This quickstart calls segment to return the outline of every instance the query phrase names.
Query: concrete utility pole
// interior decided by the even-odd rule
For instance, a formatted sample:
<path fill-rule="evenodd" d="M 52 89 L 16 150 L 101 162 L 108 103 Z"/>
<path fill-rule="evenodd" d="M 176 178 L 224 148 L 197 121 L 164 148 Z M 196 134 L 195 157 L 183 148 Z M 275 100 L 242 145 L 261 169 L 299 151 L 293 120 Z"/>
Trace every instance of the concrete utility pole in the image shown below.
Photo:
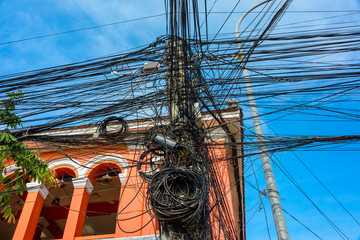
<path fill-rule="evenodd" d="M 185 120 L 183 115 L 180 116 L 179 113 L 179 108 L 187 106 L 187 100 L 185 96 L 186 92 L 185 81 L 185 76 L 184 53 L 182 49 L 183 45 L 183 40 L 179 37 L 175 37 L 175 39 L 168 39 L 168 46 L 169 52 L 171 56 L 169 57 L 171 62 L 169 63 L 170 79 L 169 99 L 170 103 L 170 119 L 174 120 L 180 117 L 183 122 Z M 182 112 L 187 109 L 180 109 Z"/>
<path fill-rule="evenodd" d="M 277 234 L 279 240 L 290 240 L 283 212 L 272 168 L 266 144 L 264 142 L 264 136 L 260 120 L 257 109 L 256 103 L 253 92 L 249 75 L 244 62 L 242 65 L 244 79 L 252 116 L 255 131 L 263 169 L 267 186 L 268 194 L 270 201 Z M 261 5 L 271 1 L 272 0 L 266 0 L 251 8 L 246 12 L 242 15 L 237 24 L 235 29 L 236 39 L 238 42 L 240 39 L 239 28 L 242 21 L 250 12 Z M 240 55 L 244 55 L 243 54 L 241 43 L 238 43 L 239 53 Z"/>
<path fill-rule="evenodd" d="M 173 38 L 168 40 L 168 53 L 170 61 L 168 65 L 169 72 L 167 73 L 169 82 L 169 86 L 168 93 L 170 108 L 170 121 L 174 122 L 192 124 L 189 120 L 195 118 L 194 105 L 192 93 L 187 87 L 186 78 L 186 73 L 185 58 L 186 56 L 183 50 L 186 46 L 186 42 L 181 38 L 176 36 Z M 178 139 L 184 147 L 185 146 L 189 149 L 194 149 L 194 141 L 193 137 L 186 131 L 179 131 L 182 133 L 178 137 Z M 174 233 L 170 231 L 169 232 L 163 231 L 161 238 L 161 240 L 175 240 L 180 238 L 174 237 Z M 177 126 L 173 126 L 181 130 L 181 125 Z M 161 228 L 166 229 L 165 225 L 162 225 Z"/>

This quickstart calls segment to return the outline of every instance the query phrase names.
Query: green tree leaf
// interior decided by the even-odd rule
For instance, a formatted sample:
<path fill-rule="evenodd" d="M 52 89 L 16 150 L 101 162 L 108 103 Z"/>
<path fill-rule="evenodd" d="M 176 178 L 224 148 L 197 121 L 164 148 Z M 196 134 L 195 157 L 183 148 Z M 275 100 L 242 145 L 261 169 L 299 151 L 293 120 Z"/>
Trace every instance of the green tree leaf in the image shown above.
<path fill-rule="evenodd" d="M 36 152 L 28 149 L 26 145 L 18 140 L 12 135 L 10 130 L 22 126 L 21 120 L 14 112 L 16 105 L 23 97 L 22 91 L 7 93 L 8 98 L 1 101 L 0 108 L 0 124 L 6 126 L 5 130 L 0 130 L 0 172 L 1 170 L 0 185 L 3 187 L 0 191 L 0 208 L 2 208 L 1 212 L 6 220 L 9 222 L 15 223 L 15 217 L 10 205 L 11 196 L 14 194 L 22 195 L 22 190 L 26 190 L 26 178 L 30 176 L 30 180 L 36 180 L 44 184 L 51 183 L 55 183 L 55 179 L 53 178 L 51 170 L 48 169 L 48 164 L 40 158 Z M 5 163 L 10 160 L 14 161 L 17 167 L 21 167 L 21 170 L 16 170 L 10 175 L 4 176 L 5 172 Z M 15 192 L 12 190 L 21 190 Z"/>

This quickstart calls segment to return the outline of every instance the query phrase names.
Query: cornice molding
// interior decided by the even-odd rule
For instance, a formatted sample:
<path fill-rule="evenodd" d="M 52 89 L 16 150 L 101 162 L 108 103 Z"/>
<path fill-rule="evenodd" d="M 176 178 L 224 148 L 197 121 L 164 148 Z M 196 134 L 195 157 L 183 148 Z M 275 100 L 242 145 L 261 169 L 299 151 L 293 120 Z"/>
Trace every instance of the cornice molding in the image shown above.
<path fill-rule="evenodd" d="M 90 195 L 93 190 L 94 187 L 93 186 L 91 182 L 88 178 L 73 178 L 72 180 L 74 188 L 85 188 L 87 191 L 89 195 Z"/>
<path fill-rule="evenodd" d="M 30 192 L 39 192 L 39 193 L 43 198 L 45 200 L 49 192 L 46 188 L 45 185 L 41 184 L 37 182 L 29 182 L 31 183 L 26 183 L 27 191 Z"/>

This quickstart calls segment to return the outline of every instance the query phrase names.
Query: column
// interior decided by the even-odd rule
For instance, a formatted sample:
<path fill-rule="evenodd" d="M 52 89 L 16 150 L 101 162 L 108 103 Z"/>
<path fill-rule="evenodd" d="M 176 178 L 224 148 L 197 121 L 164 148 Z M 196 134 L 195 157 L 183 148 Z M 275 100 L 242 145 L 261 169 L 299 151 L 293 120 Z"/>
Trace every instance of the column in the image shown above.
<path fill-rule="evenodd" d="M 120 199 L 120 196 L 122 196 L 122 193 L 125 189 L 122 187 L 125 186 L 126 180 L 126 174 L 124 173 L 119 173 L 118 175 L 122 186 L 120 190 L 119 200 L 118 211 L 117 215 L 116 220 L 121 219 L 120 216 L 121 212 L 120 212 L 126 205 L 124 199 Z M 124 234 L 126 233 L 123 233 L 119 226 L 119 225 L 123 223 L 121 221 L 116 221 L 115 236 L 116 237 L 124 237 Z"/>
<path fill-rule="evenodd" d="M 38 221 L 43 205 L 44 201 L 47 196 L 49 192 L 44 185 L 37 182 L 26 183 L 28 193 L 23 209 L 14 234 L 13 236 L 13 240 L 23 239 L 24 240 L 32 240 L 35 233 Z"/>
<path fill-rule="evenodd" d="M 69 211 L 64 231 L 63 238 L 69 240 L 82 235 L 83 226 L 84 224 L 89 197 L 93 189 L 93 186 L 88 178 L 75 178 L 71 181 L 73 181 L 74 189 Z"/>

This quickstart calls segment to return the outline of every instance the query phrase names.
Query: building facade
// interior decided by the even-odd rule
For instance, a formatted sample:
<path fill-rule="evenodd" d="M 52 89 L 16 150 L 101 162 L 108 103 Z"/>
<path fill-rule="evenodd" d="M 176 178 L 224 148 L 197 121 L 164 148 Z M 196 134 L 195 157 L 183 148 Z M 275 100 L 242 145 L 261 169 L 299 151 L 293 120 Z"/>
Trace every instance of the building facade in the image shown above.
<path fill-rule="evenodd" d="M 127 121 L 128 134 L 121 143 L 97 139 L 98 126 L 83 126 L 59 129 L 38 133 L 27 144 L 32 148 L 37 150 L 43 160 L 47 161 L 55 176 L 58 180 L 58 184 L 45 186 L 36 182 L 27 182 L 27 190 L 22 196 L 14 195 L 11 200 L 11 204 L 16 216 L 16 224 L 10 224 L 5 221 L 0 221 L 0 231 L 1 239 L 65 239 L 156 239 L 160 231 L 160 226 L 149 207 L 147 195 L 147 183 L 139 176 L 139 171 L 149 171 L 149 166 L 145 169 L 139 168 L 138 162 L 147 150 L 145 142 L 135 142 L 137 134 L 144 134 L 153 126 L 153 122 L 148 119 Z M 237 108 L 223 110 L 220 114 L 226 121 L 227 129 L 231 131 L 232 137 L 215 121 L 213 116 L 209 113 L 202 113 L 202 123 L 207 132 L 207 139 L 209 152 L 215 161 L 214 168 L 218 177 L 220 186 L 223 192 L 227 210 L 231 216 L 232 225 L 236 228 L 238 238 L 245 234 L 244 222 L 245 218 L 244 210 L 242 168 L 241 148 L 242 136 L 241 119 L 243 113 Z M 17 169 L 15 165 L 8 165 L 7 174 Z M 220 238 L 225 239 L 226 233 L 219 232 Z M 219 227 L 215 222 L 212 227 L 214 231 Z M 236 144 L 228 144 L 236 137 Z M 97 143 L 89 143 L 95 139 Z"/>

